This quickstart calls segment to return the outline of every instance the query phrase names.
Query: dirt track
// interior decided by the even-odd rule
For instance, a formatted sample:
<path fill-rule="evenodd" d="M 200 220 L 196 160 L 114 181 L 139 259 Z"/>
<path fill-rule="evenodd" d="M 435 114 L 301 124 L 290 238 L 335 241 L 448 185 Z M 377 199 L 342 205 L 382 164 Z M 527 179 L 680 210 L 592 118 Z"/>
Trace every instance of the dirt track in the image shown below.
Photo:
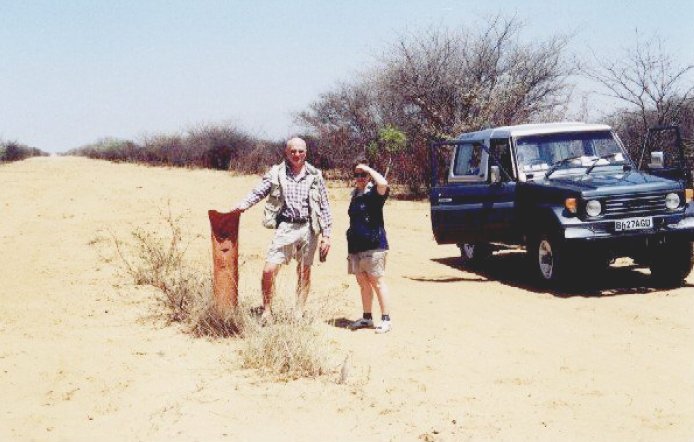
<path fill-rule="evenodd" d="M 649 288 L 647 274 L 628 267 L 610 270 L 612 283 L 566 295 L 541 292 L 531 284 L 521 253 L 510 251 L 496 256 L 484 273 L 460 268 L 455 246 L 437 246 L 431 236 L 427 203 L 388 201 L 385 218 L 391 245 L 387 273 L 394 299 L 394 331 L 383 336 L 324 325 L 340 354 L 352 354 L 352 376 L 347 385 L 337 385 L 334 378 L 278 383 L 264 381 L 251 371 L 239 370 L 235 340 L 196 339 L 153 318 L 153 289 L 132 286 L 100 257 L 109 255 L 108 231 L 125 238 L 136 226 L 161 226 L 158 210 L 170 204 L 174 213 L 182 213 L 187 236 L 192 239 L 191 255 L 204 264 L 209 258 L 207 209 L 226 210 L 257 182 L 258 177 L 237 177 L 214 171 L 149 168 L 72 158 L 40 158 L 0 166 L 0 412 L 0 441 L 314 440 L 321 435 L 330 440 L 460 440 L 694 441 L 694 277 L 683 289 L 660 291 Z M 331 199 L 336 220 L 334 246 L 327 262 L 314 269 L 314 292 L 333 292 L 337 302 L 345 302 L 345 319 L 356 319 L 360 311 L 356 283 L 346 274 L 344 232 L 347 221 L 347 188 L 332 188 Z M 260 227 L 260 206 L 243 215 L 241 223 L 241 285 L 247 293 L 259 290 L 259 270 L 272 232 Z M 283 278 L 292 285 L 292 272 L 284 270 Z"/>

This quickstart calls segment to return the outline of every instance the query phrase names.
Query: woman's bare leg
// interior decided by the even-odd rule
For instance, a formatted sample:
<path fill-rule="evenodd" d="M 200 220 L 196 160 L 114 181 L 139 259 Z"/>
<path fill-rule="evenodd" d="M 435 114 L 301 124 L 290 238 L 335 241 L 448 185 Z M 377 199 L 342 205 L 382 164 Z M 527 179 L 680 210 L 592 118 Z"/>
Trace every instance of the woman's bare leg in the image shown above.
<path fill-rule="evenodd" d="M 372 311 L 373 295 L 372 286 L 369 280 L 369 276 L 365 273 L 356 273 L 355 276 L 360 288 L 363 310 L 364 313 L 371 313 Z"/>
<path fill-rule="evenodd" d="M 378 300 L 382 316 L 383 315 L 390 315 L 390 307 L 389 290 L 385 280 L 384 276 L 376 277 L 378 276 L 368 275 L 369 285 L 375 290 Z"/>

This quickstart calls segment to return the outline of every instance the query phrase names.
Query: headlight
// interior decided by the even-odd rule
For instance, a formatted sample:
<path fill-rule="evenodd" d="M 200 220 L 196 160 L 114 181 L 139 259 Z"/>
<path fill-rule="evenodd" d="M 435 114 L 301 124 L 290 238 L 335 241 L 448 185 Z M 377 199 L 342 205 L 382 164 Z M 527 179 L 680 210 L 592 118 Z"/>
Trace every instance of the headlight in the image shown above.
<path fill-rule="evenodd" d="M 587 215 L 591 217 L 595 217 L 600 215 L 602 209 L 601 204 L 599 201 L 595 200 L 591 200 L 586 203 L 586 211 Z"/>
<path fill-rule="evenodd" d="M 680 197 L 675 193 L 670 193 L 666 195 L 665 202 L 666 208 L 670 210 L 674 210 L 678 208 L 680 204 Z"/>

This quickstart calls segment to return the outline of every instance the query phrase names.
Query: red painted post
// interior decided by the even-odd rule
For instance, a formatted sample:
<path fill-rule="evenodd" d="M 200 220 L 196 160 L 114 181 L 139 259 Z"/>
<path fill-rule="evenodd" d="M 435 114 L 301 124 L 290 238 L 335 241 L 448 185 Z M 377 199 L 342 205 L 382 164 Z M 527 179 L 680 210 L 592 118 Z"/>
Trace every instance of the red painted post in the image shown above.
<path fill-rule="evenodd" d="M 222 213 L 209 209 L 208 214 L 211 226 L 212 255 L 213 259 L 213 291 L 216 305 L 219 312 L 224 313 L 237 306 L 238 300 L 238 232 L 240 213 Z"/>

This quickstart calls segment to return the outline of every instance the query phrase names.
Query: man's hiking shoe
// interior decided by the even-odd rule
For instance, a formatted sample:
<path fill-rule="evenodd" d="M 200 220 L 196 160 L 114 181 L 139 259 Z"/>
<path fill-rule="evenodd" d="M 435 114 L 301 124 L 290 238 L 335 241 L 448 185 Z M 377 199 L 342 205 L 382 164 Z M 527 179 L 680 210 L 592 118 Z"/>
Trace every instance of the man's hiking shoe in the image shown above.
<path fill-rule="evenodd" d="M 259 319 L 259 322 L 262 327 L 268 326 L 274 323 L 274 319 L 272 313 L 269 311 L 264 311 L 261 315 Z"/>
<path fill-rule="evenodd" d="M 376 328 L 375 333 L 379 334 L 383 334 L 388 332 L 391 331 L 392 326 L 390 320 L 383 320 L 380 325 Z"/>
<path fill-rule="evenodd" d="M 372 319 L 366 319 L 362 318 L 358 320 L 351 323 L 349 327 L 350 329 L 355 330 L 363 328 L 373 328 L 374 324 Z"/>
<path fill-rule="evenodd" d="M 292 318 L 294 322 L 300 322 L 304 320 L 305 318 L 305 313 L 302 309 L 298 308 L 295 308 L 292 313 Z"/>

